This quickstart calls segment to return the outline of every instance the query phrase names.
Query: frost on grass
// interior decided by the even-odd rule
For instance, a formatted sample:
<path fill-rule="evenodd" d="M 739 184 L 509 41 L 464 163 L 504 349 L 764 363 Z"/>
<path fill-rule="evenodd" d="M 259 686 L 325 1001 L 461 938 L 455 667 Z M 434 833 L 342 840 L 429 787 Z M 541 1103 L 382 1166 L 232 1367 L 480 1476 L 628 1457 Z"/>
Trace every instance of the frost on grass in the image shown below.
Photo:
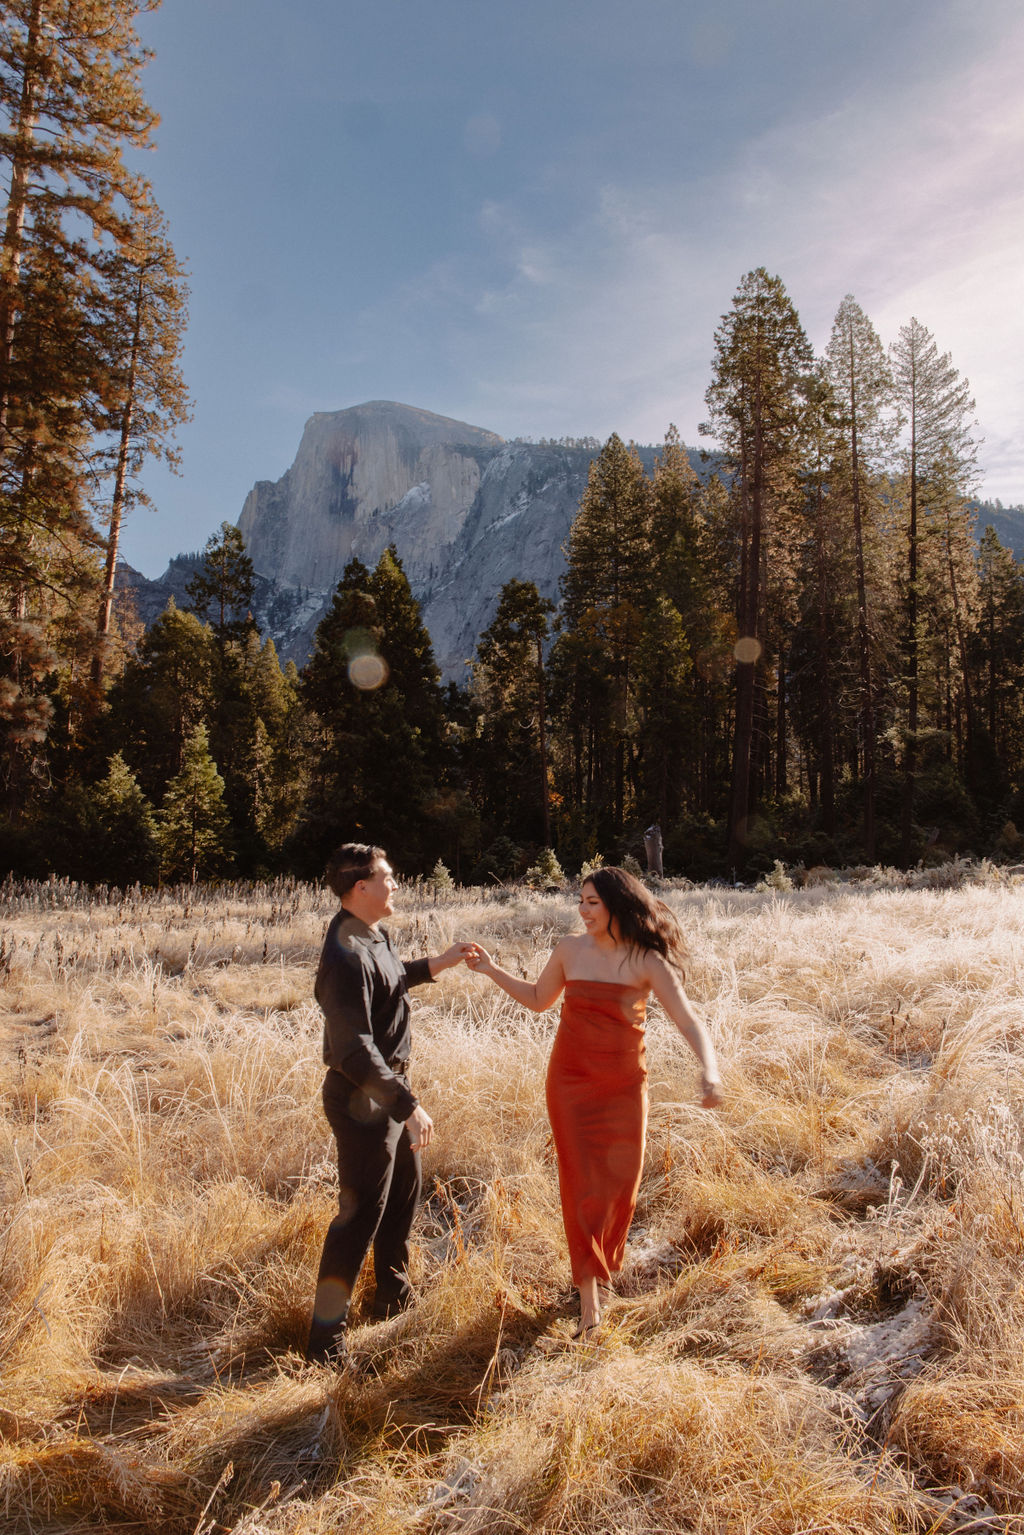
<path fill-rule="evenodd" d="M 646 1167 L 627 1261 L 598 1343 L 578 1345 L 542 1080 L 557 1015 L 531 1015 L 461 968 L 417 998 L 415 1084 L 436 1121 L 412 1263 L 418 1302 L 402 1317 L 371 1326 L 357 1294 L 352 1367 L 341 1373 L 306 1368 L 300 1359 L 320 1242 L 335 1200 L 331 1140 L 319 1108 L 320 1021 L 309 991 L 331 898 L 295 883 L 147 895 L 8 884 L 0 925 L 0 1507 L 12 1532 L 129 1526 L 167 1530 L 447 1532 L 766 1532 L 1010 1529 L 1023 1510 L 1024 1076 L 1021 1028 L 1023 910 L 1012 885 L 963 869 L 917 890 L 889 875 L 760 892 L 665 888 L 688 933 L 687 982 L 720 1047 L 728 1098 L 718 1115 L 698 1108 L 695 1061 L 655 1006 L 649 1020 L 651 1112 Z M 571 894 L 461 890 L 409 890 L 390 928 L 402 953 L 436 952 L 457 937 L 478 938 L 513 972 L 531 976 L 576 918 Z"/>

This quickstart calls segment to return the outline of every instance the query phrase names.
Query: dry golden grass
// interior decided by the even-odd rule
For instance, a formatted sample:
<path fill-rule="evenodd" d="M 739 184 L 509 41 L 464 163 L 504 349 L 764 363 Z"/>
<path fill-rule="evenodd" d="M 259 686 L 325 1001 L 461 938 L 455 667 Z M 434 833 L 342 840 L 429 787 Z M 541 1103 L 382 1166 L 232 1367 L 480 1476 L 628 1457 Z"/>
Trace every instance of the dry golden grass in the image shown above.
<path fill-rule="evenodd" d="M 319 1106 L 320 1017 L 311 997 L 312 969 L 332 900 L 299 885 L 95 899 L 69 886 L 9 888 L 0 921 L 0 1512 L 9 1531 L 160 1530 L 164 1535 L 377 1532 L 381 1535 L 583 1535 L 733 1535 L 1024 1530 L 1024 1058 L 1021 1023 L 1024 923 L 1021 889 L 994 881 L 951 891 L 824 887 L 784 894 L 697 890 L 670 894 L 691 940 L 688 983 L 719 1045 L 729 1097 L 717 1115 L 698 1108 L 693 1057 L 655 1009 L 648 1028 L 652 1107 L 646 1170 L 625 1270 L 599 1343 L 572 1344 L 574 1315 L 542 1089 L 555 1015 L 534 1017 L 462 969 L 417 996 L 415 1084 L 437 1122 L 413 1264 L 419 1300 L 402 1318 L 353 1330 L 356 1367 L 337 1375 L 301 1363 L 315 1265 L 335 1194 L 331 1143 Z M 410 893 L 391 927 L 403 952 L 437 951 L 457 936 L 480 938 L 507 967 L 529 973 L 576 919 L 572 896 L 462 892 L 438 903 Z"/>

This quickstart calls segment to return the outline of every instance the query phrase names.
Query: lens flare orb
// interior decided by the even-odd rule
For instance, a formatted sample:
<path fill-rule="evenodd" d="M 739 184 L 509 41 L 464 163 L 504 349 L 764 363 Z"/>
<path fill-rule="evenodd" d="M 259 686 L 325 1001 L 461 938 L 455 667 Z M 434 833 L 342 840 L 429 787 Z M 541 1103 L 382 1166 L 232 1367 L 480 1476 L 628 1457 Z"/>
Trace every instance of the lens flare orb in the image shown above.
<path fill-rule="evenodd" d="M 759 641 L 753 636 L 746 636 L 738 639 L 734 647 L 734 655 L 737 662 L 749 664 L 757 661 L 762 653 L 762 647 Z"/>
<path fill-rule="evenodd" d="M 371 691 L 377 689 L 387 680 L 388 668 L 383 658 L 376 654 L 364 653 L 352 657 L 348 666 L 348 676 L 354 686 L 363 691 Z"/>

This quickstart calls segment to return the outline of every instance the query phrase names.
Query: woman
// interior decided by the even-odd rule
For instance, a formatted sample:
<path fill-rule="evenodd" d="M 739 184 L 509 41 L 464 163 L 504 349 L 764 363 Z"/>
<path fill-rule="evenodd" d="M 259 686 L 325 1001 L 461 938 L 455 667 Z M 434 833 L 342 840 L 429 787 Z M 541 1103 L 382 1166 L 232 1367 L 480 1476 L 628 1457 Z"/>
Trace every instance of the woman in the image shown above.
<path fill-rule="evenodd" d="M 519 979 L 498 968 L 484 949 L 475 944 L 465 959 L 471 969 L 492 979 L 515 1000 L 536 1011 L 547 1010 L 564 991 L 565 995 L 547 1077 L 547 1105 L 557 1154 L 561 1200 L 573 1277 L 580 1294 L 580 1325 L 576 1337 L 584 1337 L 601 1322 L 600 1289 L 620 1269 L 642 1173 L 647 1109 L 647 1077 L 644 1038 L 646 999 L 652 992 L 702 1064 L 702 1106 L 716 1108 L 722 1095 L 715 1053 L 706 1029 L 694 1013 L 682 985 L 683 934 L 674 913 L 625 870 L 609 867 L 596 869 L 584 882 L 578 907 L 586 933 L 560 940 L 535 983 Z"/>

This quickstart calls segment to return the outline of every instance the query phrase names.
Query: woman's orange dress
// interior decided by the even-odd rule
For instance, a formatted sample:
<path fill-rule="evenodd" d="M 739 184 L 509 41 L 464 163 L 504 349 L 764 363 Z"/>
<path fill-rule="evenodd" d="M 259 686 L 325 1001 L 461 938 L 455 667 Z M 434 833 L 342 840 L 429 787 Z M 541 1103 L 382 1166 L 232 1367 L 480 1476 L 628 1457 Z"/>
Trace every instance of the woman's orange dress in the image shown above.
<path fill-rule="evenodd" d="M 612 982 L 571 980 L 566 983 L 558 1030 L 550 1059 L 546 1084 L 547 1105 L 557 1155 L 561 1201 L 574 1283 L 594 1277 L 604 1282 L 621 1267 L 642 1173 L 647 1113 L 647 1075 L 644 1033 L 646 999 L 636 988 Z"/>

